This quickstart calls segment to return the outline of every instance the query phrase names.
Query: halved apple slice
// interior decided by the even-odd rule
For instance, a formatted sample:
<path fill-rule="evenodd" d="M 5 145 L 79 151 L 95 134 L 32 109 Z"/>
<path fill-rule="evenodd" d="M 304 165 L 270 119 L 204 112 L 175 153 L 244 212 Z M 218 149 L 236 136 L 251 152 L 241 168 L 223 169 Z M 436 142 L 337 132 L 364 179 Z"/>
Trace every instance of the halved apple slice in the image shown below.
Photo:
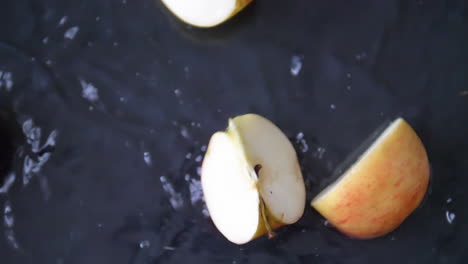
<path fill-rule="evenodd" d="M 217 132 L 212 136 L 203 162 L 201 181 L 206 203 L 212 219 L 219 231 L 230 241 L 237 244 L 242 244 L 266 233 L 272 236 L 274 229 L 284 225 L 295 223 L 302 215 L 305 207 L 305 187 L 295 151 L 291 143 L 281 130 L 268 120 L 258 115 L 252 114 L 247 114 L 230 120 L 226 132 Z"/>
<path fill-rule="evenodd" d="M 426 192 L 429 180 L 429 163 L 425 149 L 421 141 L 409 124 L 400 117 L 389 125 L 385 130 L 358 160 L 345 173 L 313 199 L 311 205 L 317 210 L 332 224 L 339 230 L 350 236 L 358 238 L 370 238 L 384 235 L 398 227 L 413 211 L 421 202 Z"/>
<path fill-rule="evenodd" d="M 236 14 L 253 0 L 161 0 L 171 12 L 183 21 L 194 26 L 201 27 L 213 27 L 227 20 Z"/>

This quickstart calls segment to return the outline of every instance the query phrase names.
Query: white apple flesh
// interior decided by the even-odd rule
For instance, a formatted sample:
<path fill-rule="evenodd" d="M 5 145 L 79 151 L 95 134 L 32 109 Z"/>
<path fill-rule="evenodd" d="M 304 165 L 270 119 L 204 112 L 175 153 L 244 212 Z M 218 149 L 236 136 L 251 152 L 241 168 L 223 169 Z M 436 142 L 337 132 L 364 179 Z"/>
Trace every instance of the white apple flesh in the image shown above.
<path fill-rule="evenodd" d="M 248 114 L 230 120 L 226 132 L 217 132 L 212 136 L 203 162 L 201 180 L 207 206 L 213 221 L 220 232 L 230 241 L 237 244 L 242 244 L 266 233 L 272 235 L 275 228 L 294 223 L 302 216 L 305 205 L 305 187 L 295 151 L 291 143 L 278 127 L 268 120 L 258 115 Z"/>
<path fill-rule="evenodd" d="M 218 25 L 227 20 L 236 14 L 253 0 L 161 0 L 169 10 L 181 20 L 189 24 L 199 27 L 212 27 Z"/>

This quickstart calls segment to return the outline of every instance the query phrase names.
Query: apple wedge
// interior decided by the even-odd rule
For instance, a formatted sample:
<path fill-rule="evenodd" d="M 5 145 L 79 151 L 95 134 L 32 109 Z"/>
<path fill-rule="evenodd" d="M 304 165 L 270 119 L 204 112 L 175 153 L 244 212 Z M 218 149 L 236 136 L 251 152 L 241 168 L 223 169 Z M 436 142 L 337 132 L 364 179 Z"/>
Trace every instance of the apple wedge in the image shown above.
<path fill-rule="evenodd" d="M 230 241 L 237 244 L 244 244 L 255 238 L 267 233 L 272 237 L 274 228 L 294 223 L 302 216 L 305 205 L 305 186 L 294 148 L 288 139 L 277 126 L 268 120 L 256 114 L 246 114 L 229 120 L 229 124 L 226 132 L 216 132 L 211 138 L 202 166 L 201 182 L 208 210 L 215 225 L 222 234 Z"/>
<path fill-rule="evenodd" d="M 340 231 L 352 237 L 359 238 L 371 238 L 385 235 L 399 226 L 420 204 L 427 190 L 429 179 L 429 163 L 425 149 L 421 141 L 409 124 L 400 117 L 390 124 L 352 166 L 334 182 L 312 200 L 311 205 Z"/>
<path fill-rule="evenodd" d="M 201 27 L 212 27 L 218 25 L 227 20 L 236 14 L 249 4 L 253 0 L 162 0 L 166 7 L 176 16 L 183 21 L 194 26 Z"/>

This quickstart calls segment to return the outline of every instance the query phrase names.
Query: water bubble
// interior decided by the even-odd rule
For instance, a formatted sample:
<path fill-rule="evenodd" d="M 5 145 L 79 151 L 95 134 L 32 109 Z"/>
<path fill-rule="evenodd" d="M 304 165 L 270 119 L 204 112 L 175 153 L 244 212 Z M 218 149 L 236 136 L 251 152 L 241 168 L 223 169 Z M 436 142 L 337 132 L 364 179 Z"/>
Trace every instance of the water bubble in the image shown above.
<path fill-rule="evenodd" d="M 192 155 L 193 154 L 189 152 L 189 154 L 188 152 L 185 156 L 186 159 L 191 159 Z"/>
<path fill-rule="evenodd" d="M 447 205 L 448 204 L 452 202 L 452 198 L 448 198 L 446 201 Z"/>
<path fill-rule="evenodd" d="M 69 28 L 64 34 L 64 38 L 69 39 L 71 40 L 75 38 L 76 35 L 79 31 L 79 27 L 77 26 L 76 26 Z"/>
<path fill-rule="evenodd" d="M 190 181 L 190 175 L 189 174 L 185 174 L 184 178 L 186 182 L 187 181 Z"/>
<path fill-rule="evenodd" d="M 352 78 L 352 74 L 348 72 L 346 75 L 347 78 L 350 79 Z"/>
<path fill-rule="evenodd" d="M 119 45 L 119 43 L 117 42 L 113 42 L 113 46 L 115 47 Z"/>
<path fill-rule="evenodd" d="M 201 176 L 202 172 L 202 168 L 201 167 L 197 167 L 197 175 L 200 176 Z"/>
<path fill-rule="evenodd" d="M 201 147 L 201 151 L 204 152 L 206 152 L 207 148 L 207 146 L 206 145 L 202 145 Z"/>
<path fill-rule="evenodd" d="M 346 88 L 349 92 L 351 89 L 351 85 L 347 85 Z"/>
<path fill-rule="evenodd" d="M 334 104 L 330 104 L 330 109 L 335 110 L 336 109 L 336 105 Z"/>
<path fill-rule="evenodd" d="M 293 76 L 297 76 L 300 72 L 302 68 L 302 57 L 295 55 L 291 58 L 290 72 Z"/>
<path fill-rule="evenodd" d="M 98 21 L 102 20 L 101 19 L 100 16 L 96 16 L 95 20 Z"/>
<path fill-rule="evenodd" d="M 202 161 L 202 157 L 203 156 L 199 155 L 195 158 L 195 161 L 199 163 L 200 162 Z"/>

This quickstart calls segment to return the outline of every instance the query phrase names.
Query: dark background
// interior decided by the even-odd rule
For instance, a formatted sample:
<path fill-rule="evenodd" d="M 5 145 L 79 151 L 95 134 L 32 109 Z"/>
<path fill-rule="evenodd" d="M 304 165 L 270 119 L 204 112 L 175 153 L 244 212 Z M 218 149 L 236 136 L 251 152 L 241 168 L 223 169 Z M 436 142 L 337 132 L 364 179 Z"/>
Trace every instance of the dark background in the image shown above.
<path fill-rule="evenodd" d="M 7 181 L 7 175 L 17 175 L 8 193 L 0 194 L 0 263 L 45 263 L 49 264 L 100 263 L 462 263 L 467 261 L 468 141 L 468 81 L 468 2 L 461 0 L 433 1 L 299 1 L 259 0 L 225 25 L 209 30 L 199 30 L 180 23 L 167 12 L 158 0 L 69 0 L 2 0 L 0 6 L 0 71 L 9 73 L 0 77 L 0 181 Z M 297 224 L 280 229 L 276 239 L 261 238 L 240 247 L 228 242 L 202 213 L 203 201 L 191 202 L 190 183 L 197 183 L 197 159 L 212 133 L 225 127 L 227 118 L 248 112 L 260 113 L 273 121 L 295 142 L 307 185 L 309 202 L 337 166 L 381 124 L 401 114 L 413 126 L 426 146 L 431 164 L 431 185 L 424 203 L 395 231 L 381 238 L 361 241 L 347 238 L 324 224 L 324 219 L 307 204 L 304 216 Z M 302 69 L 296 77 L 289 72 L 293 55 L 302 58 Z M 29 119 L 36 127 L 27 140 L 22 127 Z M 83 89 L 90 85 L 98 91 L 97 98 L 83 97 Z M 75 26 L 79 27 L 73 39 L 64 38 L 66 31 Z M 53 131 L 57 132 L 56 144 L 43 144 Z M 144 160 L 145 151 L 152 157 L 150 167 Z M 174 209 L 169 201 L 176 197 L 179 204 Z M 301 131 L 304 135 L 303 142 L 294 139 Z M 51 158 L 43 164 L 39 161 L 47 155 Z M 450 225 L 446 215 L 455 217 Z M 32 173 L 30 159 L 36 168 Z"/>

